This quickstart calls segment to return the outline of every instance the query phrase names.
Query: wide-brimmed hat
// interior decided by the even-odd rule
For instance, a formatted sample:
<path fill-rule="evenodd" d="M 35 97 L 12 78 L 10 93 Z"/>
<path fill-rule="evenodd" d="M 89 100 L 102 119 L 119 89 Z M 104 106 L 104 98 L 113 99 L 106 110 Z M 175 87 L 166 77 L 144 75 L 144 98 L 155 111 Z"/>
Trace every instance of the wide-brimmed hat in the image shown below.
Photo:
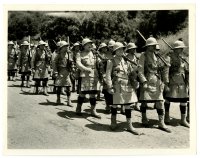
<path fill-rule="evenodd" d="M 14 45 L 13 41 L 9 41 L 8 44 L 9 45 Z"/>
<path fill-rule="evenodd" d="M 28 41 L 23 41 L 23 43 L 19 46 L 29 46 L 29 45 Z"/>
<path fill-rule="evenodd" d="M 86 38 L 82 40 L 82 46 L 83 46 L 88 43 L 93 43 L 90 39 Z"/>
<path fill-rule="evenodd" d="M 138 47 L 134 44 L 136 43 L 129 43 L 126 48 L 126 52 L 127 51 L 131 49 L 136 49 Z"/>
<path fill-rule="evenodd" d="M 125 48 L 125 46 L 120 42 L 116 42 L 113 47 L 113 52 L 114 52 L 119 49 L 121 48 Z"/>
<path fill-rule="evenodd" d="M 104 43 L 101 43 L 99 46 L 98 50 L 101 50 L 99 49 L 104 48 L 108 46 Z"/>
<path fill-rule="evenodd" d="M 188 46 L 185 46 L 184 42 L 179 40 L 178 40 L 174 42 L 173 49 L 182 48 L 186 48 Z"/>
<path fill-rule="evenodd" d="M 108 47 L 113 47 L 115 43 L 115 41 L 111 39 L 108 43 Z"/>
<path fill-rule="evenodd" d="M 39 40 L 38 46 L 42 45 L 46 45 L 46 42 L 45 42 L 41 40 L 40 42 Z"/>
<path fill-rule="evenodd" d="M 145 47 L 154 45 L 158 45 L 158 43 L 156 39 L 152 37 L 151 37 L 147 39 L 146 42 Z"/>
<path fill-rule="evenodd" d="M 65 46 L 69 46 L 69 43 L 65 41 L 60 41 L 60 45 L 59 49 L 63 48 Z"/>

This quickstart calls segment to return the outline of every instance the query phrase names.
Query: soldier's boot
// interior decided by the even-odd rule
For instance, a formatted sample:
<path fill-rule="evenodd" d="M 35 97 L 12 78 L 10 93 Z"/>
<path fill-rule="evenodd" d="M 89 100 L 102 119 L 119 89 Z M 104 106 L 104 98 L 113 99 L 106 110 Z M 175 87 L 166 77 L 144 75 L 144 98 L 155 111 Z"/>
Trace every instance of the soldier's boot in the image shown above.
<path fill-rule="evenodd" d="M 61 87 L 58 87 L 57 90 L 57 99 L 56 103 L 59 104 L 61 104 L 60 93 L 61 95 Z"/>
<path fill-rule="evenodd" d="M 126 118 L 127 122 L 127 131 L 135 135 L 140 135 L 139 131 L 138 133 L 137 130 L 133 127 L 132 123 L 131 116 L 131 109 L 125 109 Z"/>
<path fill-rule="evenodd" d="M 164 120 L 165 124 L 169 125 L 170 123 L 170 116 L 169 112 L 170 106 L 170 102 L 166 102 L 165 100 L 164 104 L 165 110 L 165 119 Z"/>
<path fill-rule="evenodd" d="M 149 122 L 148 121 L 146 113 L 146 107 L 143 105 L 141 105 L 141 109 L 142 119 L 142 124 L 144 127 L 148 127 Z"/>
<path fill-rule="evenodd" d="M 66 88 L 62 87 L 61 92 L 61 94 L 66 95 L 65 89 Z"/>
<path fill-rule="evenodd" d="M 111 125 L 110 126 L 111 130 L 114 130 L 112 131 L 116 130 L 117 126 L 116 115 L 111 115 Z"/>
<path fill-rule="evenodd" d="M 185 126 L 183 127 L 188 127 L 189 129 L 190 126 L 186 120 L 186 106 L 181 106 L 180 104 L 181 118 L 180 125 Z"/>
<path fill-rule="evenodd" d="M 79 96 L 77 101 L 76 114 L 80 116 L 82 115 L 81 111 L 82 105 L 84 101 L 85 97 L 81 97 Z"/>
<path fill-rule="evenodd" d="M 121 114 L 124 115 L 125 115 L 125 108 L 122 104 L 121 106 Z"/>
<path fill-rule="evenodd" d="M 72 105 L 71 100 L 71 96 L 67 96 L 67 106 L 71 106 Z"/>
<path fill-rule="evenodd" d="M 98 118 L 102 118 L 101 117 L 96 111 L 96 98 L 90 98 L 89 101 L 90 99 L 91 109 L 91 116 Z"/>
<path fill-rule="evenodd" d="M 165 113 L 165 117 L 164 121 L 166 125 L 169 125 L 170 123 L 170 117 L 169 112 L 167 112 Z"/>
<path fill-rule="evenodd" d="M 24 81 L 22 79 L 21 86 L 22 87 L 24 87 Z"/>
<path fill-rule="evenodd" d="M 47 86 L 43 87 L 43 93 L 45 96 L 49 96 L 48 92 L 47 91 L 47 87 L 45 87 Z"/>
<path fill-rule="evenodd" d="M 116 130 L 117 126 L 117 120 L 116 122 L 117 112 L 117 108 L 112 106 L 111 107 L 111 125 L 110 126 L 111 130 Z"/>
<path fill-rule="evenodd" d="M 35 94 L 39 94 L 39 87 L 37 86 L 35 86 Z"/>
<path fill-rule="evenodd" d="M 28 80 L 26 84 L 26 87 L 28 88 L 32 87 L 30 85 L 30 81 Z"/>
<path fill-rule="evenodd" d="M 159 123 L 158 128 L 166 132 L 171 133 L 171 130 L 165 125 L 164 120 L 164 109 L 157 109 L 158 116 L 159 120 Z"/>
<path fill-rule="evenodd" d="M 23 74 L 21 77 L 21 87 L 24 87 L 25 76 Z"/>
<path fill-rule="evenodd" d="M 106 103 L 106 109 L 105 107 L 106 113 L 110 114 L 110 109 L 111 111 L 110 105 L 107 105 Z"/>

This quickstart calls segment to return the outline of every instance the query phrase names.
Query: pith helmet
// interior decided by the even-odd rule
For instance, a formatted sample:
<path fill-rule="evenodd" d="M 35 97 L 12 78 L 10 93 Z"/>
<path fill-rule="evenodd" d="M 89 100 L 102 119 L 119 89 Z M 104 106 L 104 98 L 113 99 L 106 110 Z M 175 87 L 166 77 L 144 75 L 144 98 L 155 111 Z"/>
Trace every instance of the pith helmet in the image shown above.
<path fill-rule="evenodd" d="M 111 39 L 108 44 L 108 47 L 110 47 L 114 46 L 115 42 L 115 41 Z"/>
<path fill-rule="evenodd" d="M 93 43 L 90 39 L 86 38 L 82 40 L 82 46 L 83 46 L 88 43 Z"/>
<path fill-rule="evenodd" d="M 128 51 L 128 50 L 137 48 L 138 47 L 134 44 L 136 43 L 129 43 L 126 48 L 126 51 Z"/>
<path fill-rule="evenodd" d="M 101 50 L 99 49 L 103 48 L 108 46 L 104 43 L 101 43 L 99 46 L 98 50 Z"/>
<path fill-rule="evenodd" d="M 65 41 L 60 41 L 60 45 L 59 49 L 60 49 L 65 46 L 70 46 L 68 45 L 70 44 Z"/>
<path fill-rule="evenodd" d="M 23 46 L 29 46 L 29 45 L 28 41 L 22 41 L 24 42 L 20 45 Z"/>
<path fill-rule="evenodd" d="M 40 42 L 39 40 L 38 46 L 42 45 L 46 45 L 46 43 L 45 42 L 41 40 Z"/>
<path fill-rule="evenodd" d="M 121 48 L 122 48 L 126 47 L 120 42 L 116 42 L 113 47 L 113 52 Z"/>
<path fill-rule="evenodd" d="M 182 41 L 179 40 L 175 41 L 174 45 L 174 49 L 181 48 L 185 48 L 186 47 L 183 41 Z"/>
<path fill-rule="evenodd" d="M 158 45 L 158 43 L 156 39 L 152 37 L 151 37 L 146 40 L 146 44 L 145 47 L 154 45 Z"/>
<path fill-rule="evenodd" d="M 14 45 L 13 41 L 9 41 L 8 44 L 9 45 Z"/>

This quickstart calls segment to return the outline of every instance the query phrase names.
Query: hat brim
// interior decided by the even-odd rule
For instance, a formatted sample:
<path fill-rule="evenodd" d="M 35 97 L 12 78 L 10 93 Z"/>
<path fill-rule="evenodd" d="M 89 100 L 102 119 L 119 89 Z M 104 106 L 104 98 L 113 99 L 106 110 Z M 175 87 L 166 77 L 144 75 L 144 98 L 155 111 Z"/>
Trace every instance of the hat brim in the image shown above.
<path fill-rule="evenodd" d="M 143 46 L 143 48 L 146 47 L 155 45 L 155 46 L 160 44 L 158 43 L 152 43 L 154 44 L 150 44 Z"/>
<path fill-rule="evenodd" d="M 84 46 L 89 43 L 93 44 L 92 43 L 94 42 L 90 41 L 87 42 L 81 45 Z"/>
<path fill-rule="evenodd" d="M 119 47 L 113 50 L 113 52 L 114 52 L 119 49 L 121 48 L 125 48 L 125 46 L 120 46 L 122 47 Z"/>
<path fill-rule="evenodd" d="M 60 47 L 58 48 L 60 49 L 66 46 L 69 46 L 69 44 L 66 44 Z"/>
<path fill-rule="evenodd" d="M 132 47 L 127 49 L 125 50 L 127 51 L 131 49 L 136 49 L 138 47 Z"/>
<path fill-rule="evenodd" d="M 174 49 L 183 48 L 187 48 L 187 46 L 179 46 L 177 47 L 172 48 Z"/>

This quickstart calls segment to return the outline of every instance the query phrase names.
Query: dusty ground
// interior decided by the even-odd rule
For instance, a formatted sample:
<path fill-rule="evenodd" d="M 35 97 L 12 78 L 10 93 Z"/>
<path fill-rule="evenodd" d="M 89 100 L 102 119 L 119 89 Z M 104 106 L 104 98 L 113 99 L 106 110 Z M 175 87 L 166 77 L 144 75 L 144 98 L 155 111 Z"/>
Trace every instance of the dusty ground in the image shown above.
<path fill-rule="evenodd" d="M 170 109 L 171 113 L 172 125 L 169 126 L 173 133 L 166 133 L 157 129 L 157 115 L 156 110 L 148 110 L 147 114 L 153 127 L 144 129 L 141 125 L 141 116 L 139 112 L 133 110 L 133 124 L 139 131 L 144 133 L 146 135 L 136 136 L 124 131 L 125 125 L 125 116 L 118 114 L 117 118 L 118 124 L 118 130 L 114 132 L 110 130 L 109 126 L 110 124 L 110 115 L 105 113 L 105 105 L 104 101 L 98 101 L 97 110 L 101 115 L 103 119 L 98 119 L 90 117 L 89 112 L 89 103 L 84 103 L 83 110 L 84 115 L 81 117 L 75 115 L 75 111 L 77 95 L 76 93 L 72 93 L 72 107 L 66 106 L 66 102 L 66 97 L 62 95 L 62 101 L 65 105 L 57 106 L 55 104 L 56 98 L 56 94 L 50 94 L 50 96 L 36 95 L 32 94 L 34 88 L 19 88 L 20 82 L 18 79 L 16 82 L 8 81 L 8 111 L 7 115 L 8 121 L 8 149 L 66 149 L 100 148 L 112 149 L 122 148 L 120 149 L 135 148 L 189 148 L 189 129 L 179 125 L 180 112 L 178 104 L 173 104 Z"/>

